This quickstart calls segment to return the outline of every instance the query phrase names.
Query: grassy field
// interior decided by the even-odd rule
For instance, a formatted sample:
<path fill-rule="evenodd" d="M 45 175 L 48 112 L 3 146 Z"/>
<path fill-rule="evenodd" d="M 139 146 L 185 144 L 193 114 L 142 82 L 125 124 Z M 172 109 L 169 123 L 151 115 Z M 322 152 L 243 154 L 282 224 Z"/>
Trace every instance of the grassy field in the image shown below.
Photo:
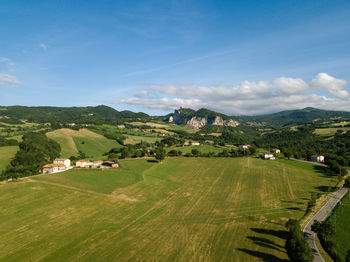
<path fill-rule="evenodd" d="M 6 146 L 4 147 L 0 147 L 0 172 L 5 169 L 8 164 L 9 164 L 11 160 L 14 156 L 18 150 L 18 147 L 16 146 Z"/>
<path fill-rule="evenodd" d="M 0 261 L 179 261 L 286 261 L 287 255 L 284 247 L 286 234 L 284 225 L 288 218 L 302 218 L 311 192 L 320 192 L 328 182 L 328 177 L 319 170 L 320 167 L 292 161 L 268 161 L 252 158 L 243 158 L 169 158 L 160 163 L 154 163 L 143 160 L 125 160 L 121 162 L 121 168 L 107 171 L 75 170 L 55 175 L 46 175 L 27 178 L 19 181 L 0 185 L 0 204 L 2 208 L 0 215 L 1 232 L 0 245 Z"/>
<path fill-rule="evenodd" d="M 69 157 L 74 155 L 76 156 L 79 150 L 83 152 L 90 158 L 101 158 L 103 154 L 109 150 L 114 147 L 121 147 L 121 145 L 115 141 L 108 139 L 101 135 L 93 132 L 87 129 L 81 129 L 78 131 L 63 128 L 47 133 L 48 137 L 58 142 L 61 146 L 61 157 Z"/>
<path fill-rule="evenodd" d="M 155 143 L 156 141 L 160 141 L 162 138 L 154 136 L 142 136 L 130 135 L 126 135 L 127 139 L 123 142 L 126 144 L 136 144 L 141 142 L 142 141 L 150 143 Z"/>
<path fill-rule="evenodd" d="M 331 136 L 335 134 L 338 130 L 340 130 L 344 132 L 348 131 L 349 129 L 350 131 L 350 127 L 336 127 L 332 128 L 320 128 L 315 130 L 315 133 L 322 136 Z"/>
<path fill-rule="evenodd" d="M 211 145 L 201 145 L 199 146 L 192 146 L 178 147 L 174 146 L 166 148 L 166 152 L 170 152 L 168 151 L 173 150 L 181 151 L 184 153 L 182 154 L 191 153 L 192 148 L 193 149 L 196 149 L 200 151 L 202 153 L 214 152 L 216 153 L 221 152 L 226 148 L 222 148 Z"/>
<path fill-rule="evenodd" d="M 336 208 L 335 212 L 330 219 L 335 226 L 335 235 L 334 235 L 329 239 L 333 239 L 336 244 L 337 244 L 337 249 L 336 247 L 337 252 L 343 260 L 344 262 L 347 250 L 350 250 L 350 225 L 349 221 L 350 213 L 350 200 L 349 193 L 348 195 L 344 197 L 340 205 Z"/>

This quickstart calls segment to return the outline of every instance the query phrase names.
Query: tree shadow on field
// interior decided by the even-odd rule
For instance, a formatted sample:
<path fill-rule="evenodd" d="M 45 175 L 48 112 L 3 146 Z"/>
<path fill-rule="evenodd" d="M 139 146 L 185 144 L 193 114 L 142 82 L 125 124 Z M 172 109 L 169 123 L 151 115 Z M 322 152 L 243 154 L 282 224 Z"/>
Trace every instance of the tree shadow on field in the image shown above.
<path fill-rule="evenodd" d="M 285 251 L 280 249 L 284 249 L 284 247 L 275 243 L 275 242 L 269 239 L 261 237 L 249 236 L 246 238 L 249 239 L 253 241 L 254 243 L 255 244 L 264 247 L 276 250 L 285 253 Z"/>
<path fill-rule="evenodd" d="M 147 162 L 156 163 L 160 162 L 158 160 L 148 159 Z"/>
<path fill-rule="evenodd" d="M 249 228 L 254 232 L 260 234 L 264 234 L 266 237 L 248 236 L 247 235 L 247 239 L 252 240 L 254 244 L 264 248 L 268 248 L 269 249 L 278 251 L 282 253 L 286 253 L 284 246 L 276 243 L 269 238 L 276 237 L 286 241 L 288 232 L 284 230 L 277 230 L 261 228 Z M 272 261 L 281 262 L 290 261 L 288 260 L 279 258 L 279 257 L 268 252 L 263 252 L 255 250 L 251 250 L 244 248 L 238 248 L 237 250 L 245 253 L 249 255 L 260 259 L 263 261 L 269 262 Z"/>
<path fill-rule="evenodd" d="M 253 256 L 262 259 L 262 261 L 271 262 L 286 262 L 290 260 L 288 260 L 279 258 L 274 255 L 268 254 L 263 252 L 250 250 L 242 248 L 238 248 L 237 250 L 245 253 L 251 256 Z"/>
<path fill-rule="evenodd" d="M 250 228 L 252 231 L 257 233 L 269 235 L 275 236 L 281 239 L 286 240 L 288 235 L 288 232 L 285 230 L 274 230 L 270 229 L 256 228 Z"/>
<path fill-rule="evenodd" d="M 327 192 L 331 192 L 335 191 L 336 187 L 332 186 L 328 187 L 330 186 L 318 186 L 314 188 L 320 191 L 325 193 Z"/>
<path fill-rule="evenodd" d="M 314 165 L 313 167 L 313 171 L 316 173 L 318 173 L 325 177 L 332 177 L 335 175 L 333 174 L 332 174 L 326 166 Z"/>
<path fill-rule="evenodd" d="M 298 211 L 302 210 L 300 207 L 289 207 L 285 209 Z"/>

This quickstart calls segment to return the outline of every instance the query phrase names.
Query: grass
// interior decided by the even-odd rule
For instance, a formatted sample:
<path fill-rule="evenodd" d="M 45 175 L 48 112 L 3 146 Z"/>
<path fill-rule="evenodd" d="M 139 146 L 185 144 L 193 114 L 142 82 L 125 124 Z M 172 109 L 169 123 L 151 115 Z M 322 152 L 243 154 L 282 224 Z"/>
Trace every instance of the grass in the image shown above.
<path fill-rule="evenodd" d="M 122 168 L 106 173 L 104 171 L 76 170 L 54 175 L 46 175 L 23 179 L 16 183 L 7 183 L 0 185 L 0 204 L 2 208 L 0 215 L 1 232 L 0 245 L 0 261 L 34 261 L 38 260 L 53 261 L 214 261 L 283 261 L 288 258 L 284 247 L 286 234 L 284 225 L 288 218 L 302 218 L 311 192 L 319 192 L 329 182 L 326 174 L 314 172 L 313 165 L 288 161 L 268 161 L 252 158 L 248 162 L 247 158 L 169 158 L 160 163 L 152 163 L 145 160 L 125 160 L 121 162 Z"/>
<path fill-rule="evenodd" d="M 144 136 L 130 135 L 126 135 L 127 139 L 123 142 L 126 144 L 136 144 L 141 142 L 142 141 L 150 143 L 155 143 L 156 141 L 160 141 L 162 138 L 154 136 Z"/>
<path fill-rule="evenodd" d="M 338 130 L 342 130 L 344 132 L 348 131 L 349 129 L 350 131 L 350 127 L 336 127 L 332 128 L 320 128 L 315 130 L 315 133 L 322 136 L 331 136 L 335 134 Z"/>
<path fill-rule="evenodd" d="M 330 219 L 335 226 L 335 234 L 328 238 L 333 240 L 337 244 L 336 247 L 337 252 L 343 260 L 341 261 L 345 261 L 345 257 L 348 250 L 350 250 L 350 225 L 349 221 L 350 213 L 350 197 L 348 193 L 343 199 L 340 205 L 336 208 L 335 212 L 330 218 Z"/>
<path fill-rule="evenodd" d="M 8 164 L 9 164 L 11 160 L 15 155 L 18 150 L 18 147 L 16 146 L 6 146 L 4 147 L 0 147 L 0 172 L 5 169 Z"/>
<path fill-rule="evenodd" d="M 148 168 L 153 164 L 148 162 L 145 160 L 139 160 L 135 161 L 129 161 L 124 164 L 121 168 L 117 169 L 73 169 L 65 172 L 52 175 L 48 176 L 39 176 L 32 178 L 39 181 L 44 181 L 52 183 L 56 183 L 62 185 L 71 186 L 82 189 L 90 190 L 102 193 L 112 193 L 116 188 L 120 188 L 128 186 L 136 183 L 142 180 L 142 171 Z"/>
<path fill-rule="evenodd" d="M 215 153 L 222 152 L 222 151 L 227 148 L 222 148 L 211 145 L 202 145 L 198 146 L 192 146 L 178 147 L 174 146 L 166 148 L 166 152 L 170 152 L 168 151 L 173 150 L 181 151 L 184 153 L 182 154 L 191 153 L 192 148 L 193 149 L 196 149 L 200 151 L 202 153 L 214 152 Z"/>
<path fill-rule="evenodd" d="M 48 137 L 58 142 L 61 146 L 61 157 L 67 157 L 74 156 L 78 155 L 79 150 L 86 154 L 89 158 L 93 159 L 102 158 L 102 155 L 109 150 L 114 147 L 122 147 L 119 143 L 113 140 L 108 139 L 101 135 L 93 132 L 87 129 L 81 129 L 77 131 L 70 129 L 63 128 L 47 133 Z"/>

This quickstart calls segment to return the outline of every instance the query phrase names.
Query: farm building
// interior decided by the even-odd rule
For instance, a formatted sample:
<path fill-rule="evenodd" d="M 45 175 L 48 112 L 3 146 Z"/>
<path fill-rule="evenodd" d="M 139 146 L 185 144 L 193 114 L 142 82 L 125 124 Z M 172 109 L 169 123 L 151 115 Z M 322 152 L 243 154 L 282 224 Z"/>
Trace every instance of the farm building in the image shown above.
<path fill-rule="evenodd" d="M 271 153 L 265 153 L 264 155 L 264 159 L 267 160 L 274 160 L 275 158 L 273 154 Z"/>
<path fill-rule="evenodd" d="M 54 160 L 54 164 L 62 164 L 67 168 L 69 168 L 71 166 L 71 162 L 70 159 L 62 158 L 57 158 Z"/>
<path fill-rule="evenodd" d="M 244 145 L 240 145 L 239 148 L 240 149 L 246 150 L 250 149 L 251 146 L 248 144 Z"/>
<path fill-rule="evenodd" d="M 118 168 L 119 166 L 119 164 L 112 161 L 106 161 L 102 163 L 101 168 Z"/>
<path fill-rule="evenodd" d="M 44 166 L 43 169 L 43 173 L 53 173 L 66 170 L 67 169 L 65 165 L 63 164 L 57 164 L 53 163 L 55 164 L 49 164 Z"/>
<path fill-rule="evenodd" d="M 96 167 L 94 168 L 100 167 L 103 163 L 103 161 L 100 160 L 92 162 L 92 167 Z"/>
<path fill-rule="evenodd" d="M 282 152 L 278 149 L 276 148 L 275 148 L 274 147 L 271 151 L 273 152 L 271 153 L 278 154 Z"/>
<path fill-rule="evenodd" d="M 91 163 L 85 160 L 80 160 L 76 162 L 75 166 L 78 167 L 83 167 L 84 168 L 89 166 L 90 164 Z"/>
<path fill-rule="evenodd" d="M 323 164 L 324 160 L 324 156 L 320 155 L 312 155 L 311 157 L 311 161 L 318 162 L 322 162 Z"/>

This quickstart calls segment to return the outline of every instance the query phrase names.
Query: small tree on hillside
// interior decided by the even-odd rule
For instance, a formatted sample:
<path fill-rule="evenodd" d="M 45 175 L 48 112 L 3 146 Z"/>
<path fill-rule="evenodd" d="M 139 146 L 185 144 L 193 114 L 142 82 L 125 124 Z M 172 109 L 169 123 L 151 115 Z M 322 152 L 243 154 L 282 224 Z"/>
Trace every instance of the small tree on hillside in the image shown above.
<path fill-rule="evenodd" d="M 156 147 L 155 154 L 155 159 L 159 161 L 165 160 L 164 159 L 166 155 L 166 153 L 164 149 L 165 148 L 159 147 L 157 149 Z"/>

